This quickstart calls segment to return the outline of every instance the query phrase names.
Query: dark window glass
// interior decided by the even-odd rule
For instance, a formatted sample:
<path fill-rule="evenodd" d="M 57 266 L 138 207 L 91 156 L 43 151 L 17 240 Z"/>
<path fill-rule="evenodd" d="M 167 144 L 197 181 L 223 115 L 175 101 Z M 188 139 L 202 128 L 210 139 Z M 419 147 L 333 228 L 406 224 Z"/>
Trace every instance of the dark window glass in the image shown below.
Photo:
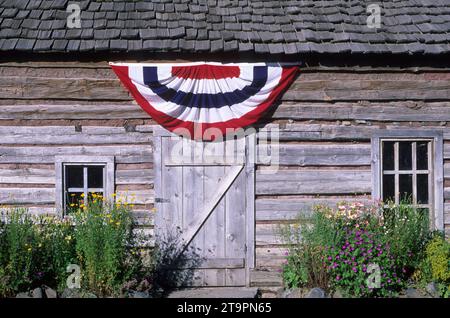
<path fill-rule="evenodd" d="M 81 166 L 66 166 L 66 187 L 69 188 L 83 188 L 83 167 Z"/>
<path fill-rule="evenodd" d="M 412 175 L 408 174 L 400 174 L 399 177 L 399 187 L 400 201 L 405 202 L 411 203 L 412 199 Z"/>
<path fill-rule="evenodd" d="M 428 169 L 428 142 L 417 142 L 416 151 L 417 159 L 417 169 L 420 170 L 424 170 Z"/>
<path fill-rule="evenodd" d="M 399 169 L 402 170 L 411 170 L 412 168 L 412 142 L 411 142 L 401 141 L 403 142 L 399 142 Z"/>
<path fill-rule="evenodd" d="M 395 180 L 394 175 L 384 175 L 383 178 L 383 201 L 387 202 L 388 201 L 394 201 L 395 199 Z"/>
<path fill-rule="evenodd" d="M 104 167 L 102 166 L 88 166 L 88 188 L 102 188 L 103 186 L 103 171 Z"/>
<path fill-rule="evenodd" d="M 382 145 L 383 145 L 382 149 L 383 167 L 384 170 L 394 170 L 394 142 L 390 141 L 384 141 Z"/>
<path fill-rule="evenodd" d="M 428 191 L 429 191 L 428 184 L 428 175 L 426 174 L 418 174 L 417 177 L 417 203 L 420 204 L 428 204 L 429 200 Z"/>

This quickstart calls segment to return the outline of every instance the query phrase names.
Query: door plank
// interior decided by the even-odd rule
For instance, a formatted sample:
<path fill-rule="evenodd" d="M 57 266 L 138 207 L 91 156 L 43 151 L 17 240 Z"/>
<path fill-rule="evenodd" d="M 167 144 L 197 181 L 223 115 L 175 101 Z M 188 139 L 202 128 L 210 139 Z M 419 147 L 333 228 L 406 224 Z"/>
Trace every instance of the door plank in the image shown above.
<path fill-rule="evenodd" d="M 183 230 L 181 237 L 184 242 L 185 247 L 190 243 L 195 235 L 196 235 L 200 228 L 211 214 L 216 206 L 222 198 L 231 185 L 243 169 L 244 165 L 235 166 L 230 170 L 230 174 L 225 177 L 221 183 L 215 195 L 205 204 L 204 208 L 199 216 L 195 221 L 188 225 L 188 227 Z"/>

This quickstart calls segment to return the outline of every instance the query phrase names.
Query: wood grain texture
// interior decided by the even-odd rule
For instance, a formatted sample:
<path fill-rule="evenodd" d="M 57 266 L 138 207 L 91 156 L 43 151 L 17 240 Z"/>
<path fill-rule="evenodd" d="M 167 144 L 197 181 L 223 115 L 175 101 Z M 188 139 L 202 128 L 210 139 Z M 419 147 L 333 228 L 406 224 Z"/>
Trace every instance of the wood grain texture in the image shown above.
<path fill-rule="evenodd" d="M 331 166 L 366 165 L 370 165 L 370 144 L 348 144 L 344 143 L 338 144 L 312 144 L 303 143 L 299 144 L 288 144 L 270 145 L 262 144 L 258 145 L 258 153 L 264 153 L 265 150 L 270 154 L 268 160 L 260 157 L 258 163 L 272 164 L 277 161 L 282 165 L 309 166 Z"/>
<path fill-rule="evenodd" d="M 256 194 L 260 195 L 295 194 L 346 194 L 371 193 L 371 174 L 369 170 L 351 170 L 341 169 L 339 170 L 314 170 L 310 171 L 280 170 L 272 174 L 266 174 L 261 171 L 257 171 L 256 178 Z"/>

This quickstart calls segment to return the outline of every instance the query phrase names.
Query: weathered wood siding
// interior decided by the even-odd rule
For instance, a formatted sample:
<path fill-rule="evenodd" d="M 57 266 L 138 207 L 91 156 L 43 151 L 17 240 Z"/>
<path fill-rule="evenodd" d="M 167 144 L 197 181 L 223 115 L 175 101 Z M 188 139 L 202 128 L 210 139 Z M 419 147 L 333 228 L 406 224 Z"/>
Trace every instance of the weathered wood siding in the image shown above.
<path fill-rule="evenodd" d="M 302 210 L 308 211 L 315 202 L 335 204 L 340 200 L 368 200 L 371 192 L 370 139 L 372 133 L 380 129 L 435 129 L 444 131 L 444 186 L 446 231 L 450 232 L 450 71 L 428 68 L 399 69 L 393 68 L 303 68 L 301 75 L 281 100 L 267 125 L 280 125 L 280 169 L 274 174 L 268 175 L 264 173 L 266 166 L 259 163 L 256 173 L 256 269 L 252 275 L 252 285 L 264 287 L 267 292 L 273 291 L 280 286 L 281 280 L 278 270 L 283 259 L 284 248 L 275 230 L 279 225 L 290 221 Z M 142 216 L 151 216 L 153 207 L 152 130 L 154 123 L 130 98 L 106 63 L 44 62 L 23 63 L 2 63 L 0 67 L 0 204 L 25 204 L 34 212 L 52 212 L 55 198 L 54 155 L 77 154 L 114 155 L 116 159 L 116 191 L 136 196 L 136 213 Z"/>

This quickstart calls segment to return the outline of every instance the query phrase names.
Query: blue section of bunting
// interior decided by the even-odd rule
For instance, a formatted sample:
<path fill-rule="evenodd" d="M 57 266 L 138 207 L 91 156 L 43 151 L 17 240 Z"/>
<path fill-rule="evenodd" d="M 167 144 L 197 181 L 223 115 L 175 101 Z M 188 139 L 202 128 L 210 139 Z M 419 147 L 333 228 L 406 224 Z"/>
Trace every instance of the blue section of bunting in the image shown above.
<path fill-rule="evenodd" d="M 240 103 L 257 94 L 266 83 L 268 75 L 268 66 L 253 66 L 253 82 L 242 89 L 223 93 L 219 92 L 215 94 L 205 94 L 199 93 L 195 94 L 189 92 L 177 91 L 160 83 L 158 77 L 157 67 L 143 67 L 143 74 L 144 84 L 148 86 L 154 93 L 164 100 L 184 107 L 211 108 L 219 108 L 227 105 L 229 106 Z"/>

